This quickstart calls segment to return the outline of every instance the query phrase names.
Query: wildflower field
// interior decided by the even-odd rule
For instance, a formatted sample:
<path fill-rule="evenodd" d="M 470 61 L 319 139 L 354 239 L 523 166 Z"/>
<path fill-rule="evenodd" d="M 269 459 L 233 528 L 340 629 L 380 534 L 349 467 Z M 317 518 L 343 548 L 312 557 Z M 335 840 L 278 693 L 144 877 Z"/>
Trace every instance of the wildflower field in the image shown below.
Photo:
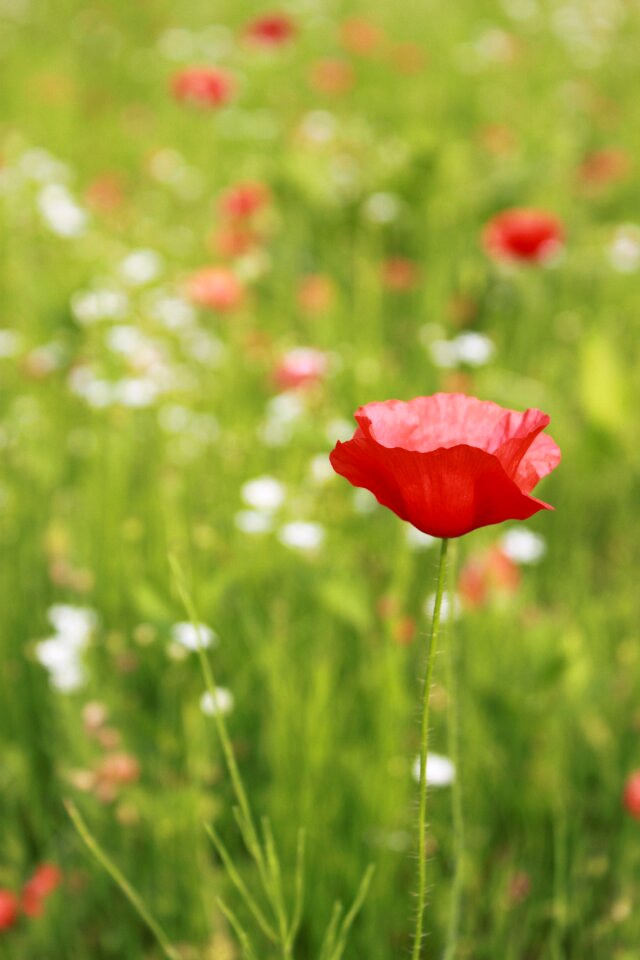
<path fill-rule="evenodd" d="M 276 9 L 257 1 L 0 0 L 0 232 L 0 960 L 636 960 L 640 955 L 640 156 L 640 9 L 630 0 L 374 0 L 284 0 Z"/>

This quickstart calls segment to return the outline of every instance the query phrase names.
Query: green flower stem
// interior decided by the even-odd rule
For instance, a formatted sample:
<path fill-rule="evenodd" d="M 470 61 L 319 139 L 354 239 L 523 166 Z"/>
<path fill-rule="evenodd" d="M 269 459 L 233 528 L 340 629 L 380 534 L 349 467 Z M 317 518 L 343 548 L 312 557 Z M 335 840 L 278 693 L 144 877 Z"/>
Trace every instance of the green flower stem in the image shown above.
<path fill-rule="evenodd" d="M 460 698 L 458 677 L 459 673 L 459 651 L 452 617 L 448 620 L 447 633 L 449 688 L 449 707 L 448 716 L 449 738 L 449 755 L 454 767 L 455 773 L 451 788 L 452 812 L 454 839 L 454 871 L 444 960 L 454 960 L 457 952 L 466 861 L 466 846 L 462 786 L 462 771 L 460 763 Z M 448 585 L 449 597 L 454 595 L 455 581 L 456 545 L 454 542 L 450 555 Z"/>
<path fill-rule="evenodd" d="M 81 838 L 93 856 L 110 876 L 130 902 L 142 920 L 153 934 L 167 960 L 181 960 L 178 952 L 172 945 L 163 929 L 148 910 L 144 902 L 117 866 L 105 852 L 89 829 L 73 802 L 66 800 L 65 805 L 68 814 Z"/>
<path fill-rule="evenodd" d="M 255 857 L 262 872 L 266 870 L 257 832 L 248 799 L 238 767 L 222 710 L 214 710 L 214 720 L 222 747 L 225 760 L 231 779 L 234 792 L 248 836 L 250 851 Z M 196 631 L 197 643 L 197 651 L 205 683 L 205 687 L 211 698 L 214 708 L 217 700 L 217 685 L 212 667 L 205 653 L 201 635 L 201 624 L 191 597 L 185 586 L 183 573 L 175 557 L 171 556 L 170 561 L 175 580 L 175 586 L 189 618 Z"/>
<path fill-rule="evenodd" d="M 437 587 L 428 645 L 424 685 L 422 695 L 421 743 L 420 758 L 419 806 L 418 823 L 418 902 L 415 933 L 411 960 L 419 960 L 421 952 L 426 892 L 426 848 L 427 780 L 426 771 L 429 735 L 429 706 L 436 646 L 439 631 L 442 602 L 446 577 L 446 564 L 448 539 L 443 538 L 440 552 Z"/>

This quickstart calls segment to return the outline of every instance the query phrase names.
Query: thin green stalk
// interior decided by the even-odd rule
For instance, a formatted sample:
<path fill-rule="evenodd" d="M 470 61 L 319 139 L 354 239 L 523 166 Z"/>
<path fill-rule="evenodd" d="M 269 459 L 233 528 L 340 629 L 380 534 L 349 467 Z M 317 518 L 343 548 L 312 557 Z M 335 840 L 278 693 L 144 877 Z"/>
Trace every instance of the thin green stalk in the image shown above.
<path fill-rule="evenodd" d="M 301 921 L 304 902 L 304 868 L 305 858 L 306 836 L 305 830 L 301 828 L 298 833 L 295 874 L 295 896 L 293 914 L 290 927 L 288 933 L 288 942 L 293 945 L 298 932 Z"/>
<path fill-rule="evenodd" d="M 343 906 L 340 901 L 336 901 L 333 907 L 331 916 L 320 951 L 320 960 L 328 960 L 331 956 L 335 946 L 336 937 L 338 932 L 338 927 L 343 911 Z"/>
<path fill-rule="evenodd" d="M 214 710 L 214 719 L 234 791 L 241 812 L 248 849 L 256 861 L 264 887 L 269 888 L 267 867 L 248 799 L 238 767 L 223 713 L 219 710 Z M 198 634 L 198 644 L 197 649 L 206 689 L 215 705 L 217 698 L 217 685 L 211 664 L 200 641 L 200 621 L 192 599 L 185 586 L 182 571 L 175 557 L 171 556 L 170 561 L 174 574 L 176 587 L 189 618 L 195 627 Z"/>
<path fill-rule="evenodd" d="M 230 879 L 244 900 L 259 926 L 267 937 L 273 942 L 278 943 L 278 936 L 269 923 L 259 906 L 246 886 L 236 867 L 234 862 L 214 827 L 208 823 L 205 828 L 223 863 Z"/>
<path fill-rule="evenodd" d="M 566 811 L 562 794 L 562 787 L 558 792 L 559 796 L 553 824 L 553 840 L 554 856 L 553 879 L 553 923 L 551 939 L 551 953 L 554 960 L 563 960 L 566 954 L 563 943 L 568 919 L 567 847 L 568 837 L 568 825 Z"/>
<path fill-rule="evenodd" d="M 375 868 L 371 863 L 367 868 L 363 876 L 357 892 L 356 896 L 350 909 L 344 918 L 341 925 L 336 944 L 331 953 L 331 960 L 341 960 L 347 941 L 348 936 L 352 925 L 360 910 L 366 898 Z"/>
<path fill-rule="evenodd" d="M 250 939 L 248 935 L 231 909 L 220 897 L 217 901 L 218 906 L 233 929 L 239 942 L 240 942 L 245 960 L 257 960 L 257 956 Z"/>
<path fill-rule="evenodd" d="M 245 789 L 240 775 L 224 718 L 223 711 L 214 709 L 214 716 L 223 751 L 238 803 L 245 819 L 256 848 L 259 848 L 258 838 Z M 217 698 L 217 686 L 211 665 L 205 653 L 200 634 L 201 623 L 192 600 L 185 586 L 181 569 L 174 557 L 169 557 L 175 578 L 176 587 L 189 618 L 196 630 L 198 639 L 197 648 L 207 691 L 210 695 L 215 706 Z"/>
<path fill-rule="evenodd" d="M 453 828 L 454 838 L 454 871 L 444 960 L 454 960 L 458 944 L 466 859 L 466 844 L 462 784 L 462 771 L 460 761 L 460 698 L 458 677 L 459 659 L 459 651 L 453 617 L 449 617 L 447 626 L 449 687 L 449 707 L 448 716 L 449 738 L 449 754 L 455 770 L 451 791 Z M 454 594 L 455 580 L 456 543 L 453 543 L 449 560 L 448 593 L 451 598 Z"/>
<path fill-rule="evenodd" d="M 437 586 L 432 620 L 428 643 L 424 685 L 422 693 L 422 708 L 419 797 L 418 830 L 418 902 L 415 933 L 411 960 L 419 960 L 421 952 L 426 894 L 426 848 L 427 781 L 426 772 L 429 736 L 429 705 L 436 645 L 439 631 L 442 601 L 446 576 L 446 563 L 448 539 L 443 537 L 440 552 Z"/>
<path fill-rule="evenodd" d="M 263 888 L 273 910 L 278 926 L 277 940 L 281 947 L 283 960 L 290 960 L 291 944 L 280 882 L 280 870 L 270 829 L 265 835 L 265 850 L 262 846 L 232 746 L 223 712 L 214 709 L 214 719 L 238 805 L 234 810 L 243 838 L 257 865 Z M 175 557 L 171 556 L 170 561 L 174 573 L 176 587 L 189 618 L 196 630 L 198 638 L 197 650 L 206 688 L 215 706 L 217 698 L 217 685 L 212 665 L 200 640 L 200 621 L 193 601 L 185 585 L 181 569 Z"/>
<path fill-rule="evenodd" d="M 282 886 L 281 871 L 270 822 L 265 816 L 262 820 L 264 843 L 271 882 L 273 908 L 276 916 L 279 929 L 279 940 L 282 948 L 283 960 L 289 960 L 291 953 L 291 944 L 289 940 L 287 914 Z"/>
<path fill-rule="evenodd" d="M 163 929 L 150 913 L 139 895 L 119 869 L 102 848 L 89 829 L 73 802 L 66 800 L 65 805 L 68 814 L 81 838 L 94 857 L 111 877 L 130 902 L 142 920 L 151 931 L 162 950 L 168 960 L 180 960 L 179 954 L 171 944 Z"/>

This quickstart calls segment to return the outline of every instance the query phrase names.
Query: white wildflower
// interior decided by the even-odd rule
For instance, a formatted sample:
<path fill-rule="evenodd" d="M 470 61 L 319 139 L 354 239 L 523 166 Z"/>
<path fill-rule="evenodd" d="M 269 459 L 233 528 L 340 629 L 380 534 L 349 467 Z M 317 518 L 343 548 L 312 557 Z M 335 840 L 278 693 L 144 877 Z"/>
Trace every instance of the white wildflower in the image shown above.
<path fill-rule="evenodd" d="M 538 563 L 544 556 L 546 552 L 546 542 L 544 537 L 524 527 L 512 527 L 501 537 L 500 546 L 503 552 L 514 562 L 529 565 Z"/>
<path fill-rule="evenodd" d="M 243 500 L 252 508 L 257 511 L 270 512 L 277 510 L 284 502 L 286 494 L 285 486 L 274 477 L 265 475 L 249 481 L 242 485 L 241 492 Z"/>
<path fill-rule="evenodd" d="M 455 766 L 448 757 L 435 753 L 428 753 L 426 770 L 427 784 L 433 787 L 443 787 L 451 785 L 455 778 Z M 420 757 L 417 757 L 414 763 L 412 772 L 415 780 L 419 782 L 420 778 Z"/>
<path fill-rule="evenodd" d="M 325 538 L 325 532 L 323 527 L 319 524 L 311 522 L 299 521 L 295 521 L 287 524 L 282 527 L 278 536 L 281 543 L 290 548 L 308 552 L 314 551 L 320 548 Z"/>
<path fill-rule="evenodd" d="M 203 694 L 200 700 L 200 707 L 203 713 L 208 716 L 225 715 L 231 712 L 234 706 L 234 698 L 232 693 L 227 688 L 221 687 L 215 687 L 215 697 L 208 691 Z"/>
<path fill-rule="evenodd" d="M 180 646 L 189 651 L 197 651 L 199 648 L 206 649 L 217 644 L 218 640 L 217 634 L 209 627 L 203 624 L 196 625 L 190 622 L 178 622 L 172 626 L 171 631 L 172 639 Z"/>

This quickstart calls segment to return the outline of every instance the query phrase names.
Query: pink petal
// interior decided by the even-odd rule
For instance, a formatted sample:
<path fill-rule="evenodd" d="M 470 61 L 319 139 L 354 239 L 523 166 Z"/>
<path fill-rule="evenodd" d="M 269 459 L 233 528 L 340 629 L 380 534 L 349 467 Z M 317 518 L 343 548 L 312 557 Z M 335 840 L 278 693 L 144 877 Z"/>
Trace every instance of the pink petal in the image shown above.
<path fill-rule="evenodd" d="M 464 443 L 487 450 L 495 428 L 508 411 L 491 401 L 484 401 L 458 393 L 450 394 L 440 393 L 432 396 L 419 397 L 407 402 L 396 400 L 369 403 L 357 410 L 355 416 L 363 435 L 369 437 L 385 447 L 401 447 L 407 450 L 425 452 Z"/>
<path fill-rule="evenodd" d="M 561 459 L 561 451 L 553 439 L 547 434 L 540 434 L 535 439 L 521 461 L 515 476 L 515 481 L 524 494 L 528 494 L 542 478 L 551 472 L 557 466 Z"/>
<path fill-rule="evenodd" d="M 515 477 L 519 465 L 536 438 L 548 424 L 550 420 L 549 416 L 534 408 L 527 410 L 523 413 L 508 411 L 495 428 L 488 449 L 497 456 L 508 476 Z"/>

